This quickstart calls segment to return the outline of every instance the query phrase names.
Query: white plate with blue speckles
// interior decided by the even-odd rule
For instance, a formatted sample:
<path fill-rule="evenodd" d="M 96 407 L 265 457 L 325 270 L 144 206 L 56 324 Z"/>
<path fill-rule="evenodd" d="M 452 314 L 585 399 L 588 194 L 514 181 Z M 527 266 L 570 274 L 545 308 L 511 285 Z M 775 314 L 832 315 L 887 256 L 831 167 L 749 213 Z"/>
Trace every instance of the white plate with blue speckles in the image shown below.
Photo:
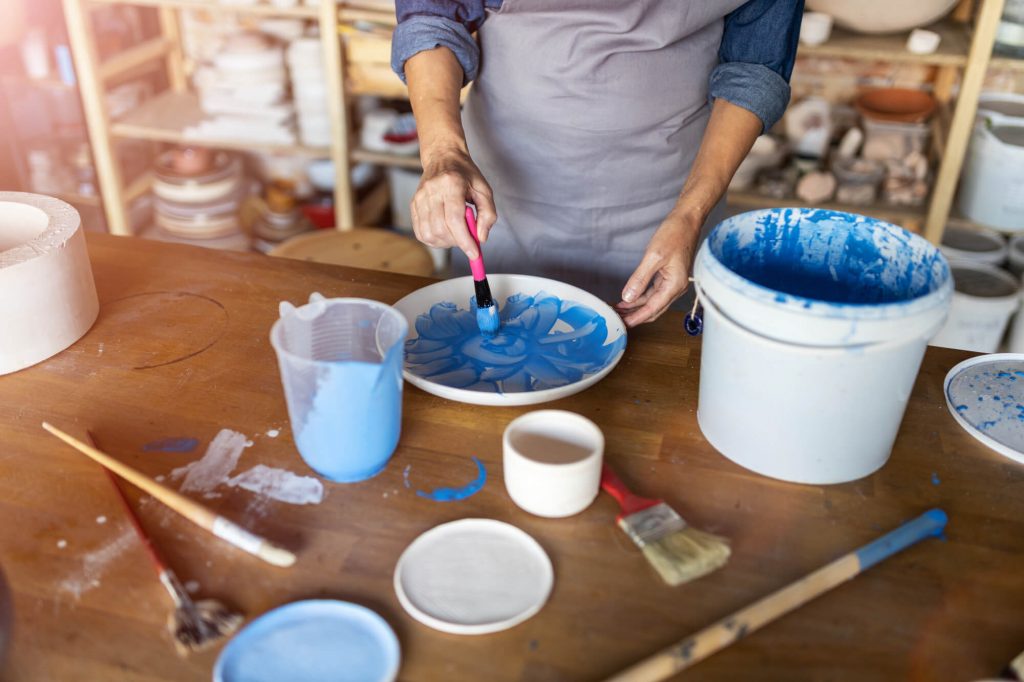
<path fill-rule="evenodd" d="M 589 388 L 609 374 L 621 359 L 626 345 L 626 326 L 612 307 L 586 291 L 558 281 L 534 276 L 491 274 L 487 278 L 501 318 L 501 328 L 494 340 L 480 337 L 470 300 L 475 292 L 471 276 L 438 282 L 413 292 L 394 304 L 410 324 L 409 338 L 406 343 L 403 375 L 408 382 L 439 397 L 477 405 L 511 406 L 537 404 L 563 398 Z"/>
<path fill-rule="evenodd" d="M 972 436 L 998 453 L 1024 465 L 1024 355 L 1011 353 L 978 356 L 959 363 L 947 373 L 944 383 L 944 390 L 948 407 L 955 420 Z"/>

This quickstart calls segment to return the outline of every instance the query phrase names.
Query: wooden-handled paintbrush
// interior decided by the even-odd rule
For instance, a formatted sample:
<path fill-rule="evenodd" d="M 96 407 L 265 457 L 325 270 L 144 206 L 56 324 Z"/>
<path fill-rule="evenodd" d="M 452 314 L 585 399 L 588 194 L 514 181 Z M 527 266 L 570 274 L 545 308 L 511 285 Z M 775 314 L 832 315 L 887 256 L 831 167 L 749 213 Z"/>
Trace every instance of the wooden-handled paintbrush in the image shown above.
<path fill-rule="evenodd" d="M 251 532 L 176 491 L 164 486 L 133 468 L 126 465 L 93 447 L 73 437 L 48 423 L 42 422 L 44 429 L 126 480 L 140 488 L 197 525 L 236 546 L 276 566 L 286 567 L 294 564 L 296 558 L 293 553 Z"/>
<path fill-rule="evenodd" d="M 202 651 L 235 632 L 244 620 L 244 615 L 230 610 L 217 600 L 209 599 L 193 601 L 172 570 L 168 567 L 145 530 L 110 470 L 103 466 L 103 472 L 115 490 L 122 507 L 146 550 L 161 582 L 174 601 L 175 609 L 168 617 L 167 625 L 179 655 L 185 655 L 191 651 Z M 87 433 L 89 444 L 95 448 L 95 443 L 91 433 Z"/>
<path fill-rule="evenodd" d="M 725 564 L 731 554 L 727 539 L 699 530 L 687 524 L 678 513 L 661 500 L 645 498 L 633 494 L 605 463 L 602 468 L 601 487 L 618 501 L 623 513 L 617 517 L 618 524 L 642 551 L 649 562 L 667 584 L 674 586 L 696 579 L 713 571 Z"/>
<path fill-rule="evenodd" d="M 659 682 L 730 645 L 769 623 L 856 576 L 879 562 L 928 537 L 941 537 L 947 522 L 947 515 L 940 509 L 934 508 L 887 534 L 748 606 L 680 642 L 669 647 L 612 677 L 606 682 Z"/>

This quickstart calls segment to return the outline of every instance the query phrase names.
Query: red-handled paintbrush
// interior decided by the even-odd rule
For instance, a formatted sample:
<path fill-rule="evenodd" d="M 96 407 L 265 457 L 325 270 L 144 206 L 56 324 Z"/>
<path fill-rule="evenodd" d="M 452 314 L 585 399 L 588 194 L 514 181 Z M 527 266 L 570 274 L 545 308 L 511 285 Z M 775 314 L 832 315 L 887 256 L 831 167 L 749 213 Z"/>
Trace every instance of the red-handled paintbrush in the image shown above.
<path fill-rule="evenodd" d="M 661 500 L 645 498 L 633 494 L 605 463 L 602 468 L 601 487 L 618 501 L 623 513 L 617 517 L 618 524 L 642 551 L 649 562 L 667 584 L 674 586 L 696 579 L 713 571 L 725 564 L 731 554 L 727 539 L 690 527 L 674 510 Z"/>
<path fill-rule="evenodd" d="M 150 558 L 161 582 L 175 603 L 175 610 L 168 618 L 167 625 L 179 654 L 184 655 L 191 651 L 200 651 L 213 645 L 221 639 L 234 633 L 244 620 L 244 616 L 231 611 L 217 600 L 209 599 L 194 602 L 171 569 L 167 565 L 144 529 L 112 472 L 104 467 L 104 472 L 115 490 L 124 510 Z M 88 442 L 95 447 L 93 436 L 87 432 Z"/>

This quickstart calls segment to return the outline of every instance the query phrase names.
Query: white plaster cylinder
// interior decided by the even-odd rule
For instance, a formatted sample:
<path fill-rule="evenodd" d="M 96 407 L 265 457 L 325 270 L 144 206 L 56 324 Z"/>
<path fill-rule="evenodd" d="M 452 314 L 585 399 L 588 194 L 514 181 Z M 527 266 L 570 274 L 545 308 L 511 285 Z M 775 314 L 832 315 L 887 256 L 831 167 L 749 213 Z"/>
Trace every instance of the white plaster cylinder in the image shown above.
<path fill-rule="evenodd" d="M 99 305 L 79 214 L 71 205 L 51 197 L 19 192 L 0 192 L 0 375 L 17 371 L 42 361 L 65 349 L 84 335 L 97 319 Z"/>

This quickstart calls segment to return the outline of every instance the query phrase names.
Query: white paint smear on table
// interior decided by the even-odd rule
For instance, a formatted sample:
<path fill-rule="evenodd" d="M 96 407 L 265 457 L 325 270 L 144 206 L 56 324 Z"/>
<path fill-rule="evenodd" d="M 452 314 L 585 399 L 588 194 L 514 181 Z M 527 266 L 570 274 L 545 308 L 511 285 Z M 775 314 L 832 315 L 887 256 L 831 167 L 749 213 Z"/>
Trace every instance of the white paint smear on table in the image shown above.
<path fill-rule="evenodd" d="M 261 464 L 227 481 L 228 486 L 239 487 L 276 500 L 296 505 L 317 504 L 322 501 L 324 492 L 322 483 L 314 477 L 299 476 L 287 470 L 268 467 Z"/>
<path fill-rule="evenodd" d="M 216 487 L 227 481 L 230 474 L 235 468 L 244 448 L 252 444 L 243 434 L 227 429 L 222 429 L 211 442 L 202 458 L 185 466 L 174 469 L 170 474 L 173 481 L 185 477 L 180 487 L 181 492 L 201 492 L 205 498 L 220 497 L 219 493 L 213 492 Z"/>
<path fill-rule="evenodd" d="M 86 592 L 100 585 L 100 579 L 108 566 L 138 540 L 132 530 L 128 528 L 119 536 L 103 545 L 99 548 L 86 554 L 82 559 L 81 570 L 61 581 L 58 587 L 59 591 L 69 593 L 77 600 Z"/>
<path fill-rule="evenodd" d="M 279 429 L 271 429 L 267 431 L 265 435 L 266 435 L 271 438 L 277 438 L 280 433 Z"/>
<path fill-rule="evenodd" d="M 185 466 L 173 470 L 170 475 L 173 480 L 184 479 L 180 487 L 181 492 L 201 492 L 205 498 L 220 497 L 215 489 L 222 485 L 241 488 L 270 499 L 295 505 L 319 504 L 325 495 L 322 483 L 314 477 L 299 476 L 289 471 L 260 464 L 232 478 L 231 474 L 237 466 L 244 449 L 253 445 L 253 441 L 247 440 L 245 435 L 229 429 L 222 429 L 211 442 L 202 458 Z"/>

